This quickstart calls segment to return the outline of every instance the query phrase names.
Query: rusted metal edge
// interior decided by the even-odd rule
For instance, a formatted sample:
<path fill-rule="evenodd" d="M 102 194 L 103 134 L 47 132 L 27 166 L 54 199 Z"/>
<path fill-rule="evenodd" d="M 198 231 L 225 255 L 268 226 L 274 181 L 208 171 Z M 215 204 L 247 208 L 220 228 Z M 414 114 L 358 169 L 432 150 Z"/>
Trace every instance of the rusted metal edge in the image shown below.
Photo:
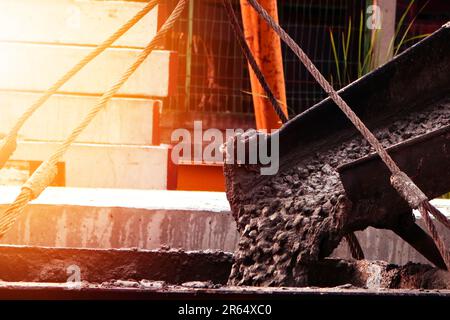
<path fill-rule="evenodd" d="M 383 124 L 379 122 L 389 123 L 389 119 L 399 113 L 408 110 L 426 108 L 431 102 L 444 97 L 448 92 L 448 87 L 450 83 L 450 59 L 448 53 L 450 49 L 450 28 L 444 27 L 405 51 L 389 62 L 366 75 L 339 91 L 340 95 L 366 124 L 371 129 Z M 352 124 L 343 114 L 329 97 L 292 119 L 275 134 L 279 135 L 280 147 L 280 154 L 284 155 L 299 147 L 308 152 L 319 140 L 342 134 L 347 131 L 348 136 L 357 133 Z"/>
<path fill-rule="evenodd" d="M 401 152 L 402 149 L 406 149 L 422 143 L 425 143 L 447 133 L 450 133 L 450 125 L 445 127 L 444 127 L 426 134 L 421 135 L 417 137 L 409 139 L 401 143 L 396 144 L 388 148 L 389 153 Z M 342 172 L 350 169 L 361 164 L 375 159 L 377 160 L 381 160 L 376 152 L 351 162 L 342 165 L 337 168 L 338 172 Z"/>
<path fill-rule="evenodd" d="M 450 151 L 449 147 L 450 143 L 450 125 L 440 129 L 403 142 L 393 146 L 387 149 L 395 161 L 399 164 L 400 168 L 408 174 L 431 199 L 450 191 Z M 385 194 L 389 194 L 388 198 L 400 198 L 389 184 L 389 176 L 390 174 L 383 164 L 379 156 L 375 153 L 338 167 L 338 170 L 346 192 L 350 200 L 355 201 L 375 195 Z M 392 210 L 399 209 L 394 206 L 400 201 L 394 201 Z M 387 206 L 389 202 L 382 204 Z"/>

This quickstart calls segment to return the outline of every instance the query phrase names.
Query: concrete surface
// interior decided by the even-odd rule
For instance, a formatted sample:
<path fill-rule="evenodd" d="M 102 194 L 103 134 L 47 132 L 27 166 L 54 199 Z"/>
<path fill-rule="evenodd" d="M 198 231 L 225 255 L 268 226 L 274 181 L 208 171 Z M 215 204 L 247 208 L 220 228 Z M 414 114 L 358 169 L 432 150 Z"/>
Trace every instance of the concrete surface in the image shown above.
<path fill-rule="evenodd" d="M 217 249 L 233 252 L 238 240 L 235 223 L 229 212 L 230 208 L 224 193 L 141 190 L 49 188 L 26 211 L 13 228 L 0 242 L 4 244 L 48 246 L 53 247 L 107 248 L 128 248 L 157 249 L 162 245 L 189 250 Z M 418 262 L 427 262 L 413 249 L 390 231 L 370 229 L 357 233 L 368 259 L 373 260 L 382 260 L 403 265 L 409 261 Z M 0 187 L 0 209 L 4 210 L 18 193 L 19 189 L 14 187 Z M 434 204 L 450 217 L 450 200 L 433 200 Z M 332 256 L 346 258 L 350 258 L 346 245 L 342 243 Z M 450 248 L 450 232 L 440 225 L 436 224 L 447 244 Z M 422 224 L 419 218 L 417 223 Z"/>
<path fill-rule="evenodd" d="M 0 42 L 0 71 L 2 75 L 0 79 L 0 89 L 5 90 L 34 91 L 45 91 L 50 87 L 66 72 L 93 50 L 88 47 L 4 42 Z M 92 94 L 101 95 L 110 88 L 137 59 L 142 50 L 134 49 L 120 49 L 113 48 L 107 50 L 84 68 L 60 89 L 60 92 L 82 94 Z M 155 50 L 123 86 L 119 91 L 118 95 L 146 97 L 165 97 L 169 95 L 171 76 L 175 76 L 176 56 L 174 52 L 159 50 Z"/>
<path fill-rule="evenodd" d="M 102 112 L 97 116 L 76 141 L 86 143 L 122 144 L 135 145 L 159 145 L 158 132 L 159 128 L 154 128 L 154 124 L 158 124 L 159 110 L 163 101 L 147 99 L 114 98 Z M 26 122 L 20 133 L 20 138 L 25 140 L 44 141 L 61 141 L 66 139 L 72 131 L 81 121 L 98 101 L 98 97 L 73 95 L 54 95 Z M 0 91 L 0 101 L 2 101 L 2 111 L 0 119 L 0 132 L 8 132 L 13 124 L 25 111 L 31 105 L 39 98 L 41 94 L 7 91 Z"/>
<path fill-rule="evenodd" d="M 59 247 L 100 248 L 128 248 L 155 249 L 163 245 L 189 250 L 210 249 L 220 249 L 226 251 L 233 251 L 238 239 L 234 220 L 228 212 L 229 208 L 224 193 L 189 192 L 134 190 L 79 189 L 63 188 L 49 188 L 25 212 L 6 236 L 0 242 L 6 244 Z M 0 210 L 4 210 L 8 204 L 16 197 L 20 189 L 12 187 L 0 187 Z"/>
<path fill-rule="evenodd" d="M 65 164 L 65 186 L 72 187 L 103 188 L 159 189 L 163 190 L 167 189 L 170 175 L 168 167 L 169 159 L 169 147 L 164 145 L 158 146 L 143 146 L 75 143 L 70 148 L 61 161 Z M 10 160 L 29 161 L 45 161 L 61 144 L 54 142 L 43 142 L 19 141 L 17 149 Z"/>
<path fill-rule="evenodd" d="M 68 0 L 12 0 L 8 1 L 2 0 L 0 4 L 0 41 L 15 41 L 72 44 L 95 45 L 105 40 L 120 27 L 144 7 L 145 3 L 117 1 L 90 1 Z M 144 47 L 157 32 L 157 23 L 158 7 L 157 7 L 116 42 L 117 46 L 134 47 Z"/>

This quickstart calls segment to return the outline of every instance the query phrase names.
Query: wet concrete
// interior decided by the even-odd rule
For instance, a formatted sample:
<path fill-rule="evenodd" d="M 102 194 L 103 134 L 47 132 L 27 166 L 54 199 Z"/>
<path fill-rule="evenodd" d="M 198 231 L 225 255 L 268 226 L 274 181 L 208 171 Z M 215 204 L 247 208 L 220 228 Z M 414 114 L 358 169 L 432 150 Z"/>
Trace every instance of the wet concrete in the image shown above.
<path fill-rule="evenodd" d="M 372 226 L 381 229 L 395 229 L 399 226 L 414 226 L 414 217 L 410 209 L 403 211 L 377 210 L 377 201 L 383 198 L 374 193 L 368 206 L 354 206 L 345 193 L 337 171 L 339 166 L 363 157 L 374 151 L 331 99 L 326 99 L 287 123 L 277 132 L 268 137 L 268 141 L 279 141 L 280 159 L 280 170 L 275 176 L 263 176 L 259 174 L 261 166 L 253 165 L 226 164 L 224 169 L 226 177 L 227 193 L 241 238 L 239 242 L 229 283 L 233 285 L 277 286 L 306 286 L 310 284 L 309 269 L 311 265 L 330 255 L 346 234 Z M 448 23 L 435 33 L 387 63 L 341 90 L 340 95 L 386 148 L 391 146 L 450 125 L 450 99 L 448 90 L 450 82 L 450 61 L 448 53 L 450 49 L 450 27 Z M 240 136 L 229 142 L 235 144 L 250 137 Z"/>
<path fill-rule="evenodd" d="M 413 213 L 389 212 L 375 214 L 369 210 L 365 212 L 352 212 L 351 202 L 347 199 L 336 168 L 345 163 L 362 157 L 374 151 L 360 135 L 334 137 L 315 142 L 315 150 L 298 149 L 281 160 L 284 165 L 276 176 L 265 178 L 258 177 L 258 171 L 247 167 L 227 166 L 225 170 L 227 178 L 228 196 L 241 236 L 235 256 L 235 262 L 230 278 L 230 284 L 239 285 L 284 286 L 304 286 L 309 284 L 307 264 L 329 256 L 339 244 L 345 234 L 371 226 L 388 229 L 400 223 L 414 223 Z M 450 100 L 446 98 L 415 110 L 405 110 L 402 115 L 392 116 L 388 121 L 380 122 L 373 132 L 382 143 L 386 147 L 438 129 L 450 124 Z M 251 183 L 251 191 L 241 187 Z"/>

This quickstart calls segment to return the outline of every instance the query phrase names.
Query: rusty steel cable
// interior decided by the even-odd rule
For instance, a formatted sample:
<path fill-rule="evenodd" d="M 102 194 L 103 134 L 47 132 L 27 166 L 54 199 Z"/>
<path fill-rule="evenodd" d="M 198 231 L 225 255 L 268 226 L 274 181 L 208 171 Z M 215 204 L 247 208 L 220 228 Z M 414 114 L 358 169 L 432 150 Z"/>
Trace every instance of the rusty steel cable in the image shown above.
<path fill-rule="evenodd" d="M 10 131 L 0 142 L 0 169 L 2 168 L 16 150 L 17 142 L 17 136 L 20 130 L 29 118 L 52 96 L 66 83 L 89 63 L 107 49 L 145 16 L 158 4 L 160 0 L 151 0 L 148 4 L 133 17 L 123 25 L 112 35 L 88 54 L 74 66 L 58 80 L 43 94 L 22 114 Z"/>
<path fill-rule="evenodd" d="M 54 154 L 37 169 L 34 173 L 22 187 L 21 192 L 0 218 L 0 239 L 10 229 L 15 222 L 17 218 L 24 210 L 31 200 L 36 199 L 54 179 L 57 173 L 57 164 L 58 162 L 77 138 L 96 116 L 108 103 L 120 89 L 123 85 L 145 60 L 170 30 L 181 15 L 186 5 L 189 0 L 180 0 L 170 16 L 152 40 L 140 54 L 138 58 L 120 78 L 115 84 L 110 87 L 108 91 L 103 94 L 96 105 L 94 105 L 90 111 L 76 128 L 72 132 L 68 138 L 60 145 Z"/>
<path fill-rule="evenodd" d="M 245 36 L 241 28 L 231 3 L 230 0 L 222 0 L 223 4 L 227 13 L 229 20 L 237 39 L 242 51 L 248 62 L 255 74 L 261 86 L 264 90 L 268 98 L 276 113 L 280 119 L 283 124 L 287 122 L 288 119 L 281 106 L 270 87 L 253 54 L 246 41 Z"/>
<path fill-rule="evenodd" d="M 450 227 L 449 219 L 430 203 L 428 198 L 420 189 L 398 166 L 380 142 L 356 114 L 340 96 L 332 86 L 321 73 L 309 57 L 300 47 L 268 13 L 256 0 L 247 0 L 254 9 L 290 48 L 296 55 L 309 72 L 323 89 L 375 150 L 391 172 L 391 183 L 400 195 L 407 201 L 411 208 L 418 209 L 424 219 L 428 229 L 444 260 L 448 270 L 450 270 L 450 256 L 442 240 L 436 230 L 429 214 L 439 217 L 438 220 L 445 221 L 444 226 Z"/>
<path fill-rule="evenodd" d="M 355 233 L 352 232 L 345 235 L 344 237 L 347 242 L 350 252 L 353 258 L 357 260 L 361 260 L 365 259 L 364 251 L 363 250 L 358 239 L 355 234 Z"/>

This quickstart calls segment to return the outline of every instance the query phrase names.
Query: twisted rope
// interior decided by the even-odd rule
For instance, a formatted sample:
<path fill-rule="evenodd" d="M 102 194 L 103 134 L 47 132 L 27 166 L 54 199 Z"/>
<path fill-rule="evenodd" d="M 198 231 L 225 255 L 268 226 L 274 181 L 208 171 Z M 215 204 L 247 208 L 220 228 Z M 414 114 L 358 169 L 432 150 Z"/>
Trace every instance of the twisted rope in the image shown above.
<path fill-rule="evenodd" d="M 251 50 L 248 45 L 243 32 L 238 21 L 238 19 L 231 4 L 230 0 L 222 0 L 223 4 L 225 8 L 231 25 L 233 29 L 242 51 L 247 60 L 255 74 L 260 84 L 264 90 L 268 98 L 276 113 L 280 119 L 283 124 L 287 122 L 288 119 L 270 87 L 264 75 L 259 67 L 257 62 Z"/>
<path fill-rule="evenodd" d="M 247 0 L 256 11 L 292 50 L 314 78 L 335 103 L 376 151 L 391 173 L 391 183 L 400 195 L 407 201 L 411 208 L 418 209 L 423 217 L 429 231 L 441 254 L 446 264 L 448 270 L 450 270 L 450 256 L 443 241 L 439 236 L 429 215 L 433 213 L 446 227 L 450 228 L 450 222 L 439 210 L 431 205 L 428 198 L 398 166 L 385 149 L 381 143 L 372 133 L 348 105 L 339 95 L 317 68 L 308 56 L 290 36 L 281 28 L 258 2 L 257 0 Z"/>
<path fill-rule="evenodd" d="M 8 231 L 31 200 L 36 199 L 54 179 L 57 173 L 56 165 L 63 155 L 64 155 L 71 145 L 96 116 L 108 103 L 130 77 L 146 59 L 173 26 L 182 13 L 186 5 L 189 0 L 180 0 L 172 13 L 160 30 L 152 40 L 142 52 L 134 63 L 108 91 L 104 93 L 97 103 L 85 117 L 81 123 L 77 126 L 66 140 L 61 144 L 53 155 L 39 167 L 23 186 L 19 195 L 0 218 L 0 239 Z"/>
<path fill-rule="evenodd" d="M 66 83 L 82 69 L 110 46 L 130 29 L 158 4 L 159 0 L 151 0 L 147 5 L 106 40 L 89 53 L 57 81 L 24 112 L 9 132 L 0 143 L 0 169 L 2 168 L 12 155 L 16 149 L 17 143 L 17 134 L 29 118 L 52 96 Z"/>

